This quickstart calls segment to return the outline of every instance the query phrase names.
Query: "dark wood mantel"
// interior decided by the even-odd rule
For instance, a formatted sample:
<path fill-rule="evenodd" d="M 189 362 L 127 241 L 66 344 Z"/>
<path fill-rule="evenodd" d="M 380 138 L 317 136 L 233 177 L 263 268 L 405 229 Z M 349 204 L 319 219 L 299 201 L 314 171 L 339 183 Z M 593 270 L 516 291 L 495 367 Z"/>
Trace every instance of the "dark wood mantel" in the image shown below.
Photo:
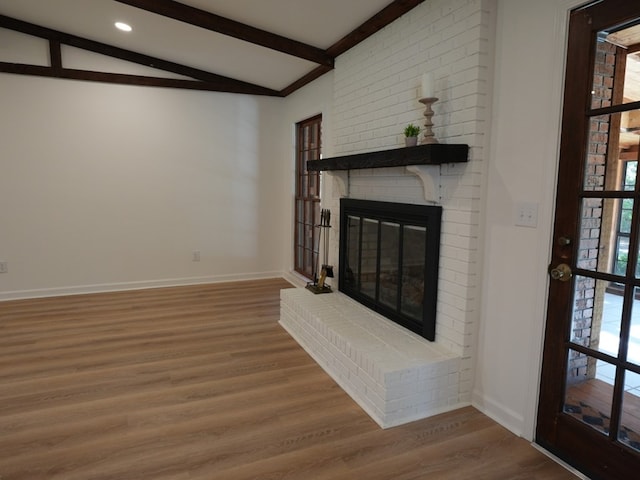
<path fill-rule="evenodd" d="M 307 170 L 312 171 L 341 170 L 390 167 L 413 165 L 438 165 L 446 163 L 460 163 L 468 161 L 468 144 L 427 144 L 417 146 L 348 155 L 317 160 L 307 161 Z"/>

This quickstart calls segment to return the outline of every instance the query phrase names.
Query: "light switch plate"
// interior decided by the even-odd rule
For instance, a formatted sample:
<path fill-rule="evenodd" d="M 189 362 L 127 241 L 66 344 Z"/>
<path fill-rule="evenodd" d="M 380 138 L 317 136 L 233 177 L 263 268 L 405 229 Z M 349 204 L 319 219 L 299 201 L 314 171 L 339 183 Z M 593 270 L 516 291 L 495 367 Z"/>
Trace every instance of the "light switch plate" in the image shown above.
<path fill-rule="evenodd" d="M 533 228 L 537 228 L 538 218 L 538 204 L 529 202 L 517 202 L 515 208 L 515 218 L 514 222 L 516 226 L 520 226 Z"/>

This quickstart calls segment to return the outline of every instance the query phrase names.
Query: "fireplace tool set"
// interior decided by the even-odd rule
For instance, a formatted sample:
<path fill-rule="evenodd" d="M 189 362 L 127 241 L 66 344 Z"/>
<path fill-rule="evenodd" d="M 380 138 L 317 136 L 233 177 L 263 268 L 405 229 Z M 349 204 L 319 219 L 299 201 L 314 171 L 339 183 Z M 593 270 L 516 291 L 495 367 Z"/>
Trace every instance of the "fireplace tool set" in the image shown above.
<path fill-rule="evenodd" d="M 316 294 L 329 293 L 332 291 L 330 286 L 325 284 L 326 278 L 334 278 L 333 267 L 334 266 L 328 265 L 329 233 L 329 229 L 331 228 L 330 221 L 331 213 L 329 209 L 322 209 L 320 213 L 320 224 L 316 226 L 319 228 L 319 245 L 317 246 L 323 245 L 323 264 L 322 264 L 319 272 L 318 272 L 320 252 L 318 252 L 314 274 L 314 282 L 307 284 L 306 288 Z"/>

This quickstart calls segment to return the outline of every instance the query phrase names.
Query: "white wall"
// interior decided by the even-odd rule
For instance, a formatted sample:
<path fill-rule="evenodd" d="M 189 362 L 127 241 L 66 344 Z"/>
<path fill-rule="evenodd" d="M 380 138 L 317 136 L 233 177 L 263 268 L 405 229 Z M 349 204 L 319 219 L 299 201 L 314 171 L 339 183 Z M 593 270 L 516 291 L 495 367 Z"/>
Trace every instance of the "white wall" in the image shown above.
<path fill-rule="evenodd" d="M 581 2 L 574 0 L 500 0 L 498 11 L 492 135 L 484 229 L 484 274 L 482 280 L 482 302 L 480 342 L 473 403 L 515 432 L 531 440 L 534 434 L 548 281 L 546 271 L 550 255 L 563 82 L 567 9 Z M 514 226 L 515 207 L 519 201 L 538 204 L 538 228 Z"/>
<path fill-rule="evenodd" d="M 138 287 L 277 276 L 282 275 L 282 244 L 289 239 L 283 235 L 280 213 L 273 208 L 288 185 L 287 172 L 283 171 L 281 139 L 271 126 L 282 110 L 281 100 L 240 95 L 102 84 L 2 74 L 0 80 L 0 260 L 8 262 L 9 272 L 0 276 L 0 299 Z M 192 251 L 200 251 L 201 262 L 192 262 Z"/>

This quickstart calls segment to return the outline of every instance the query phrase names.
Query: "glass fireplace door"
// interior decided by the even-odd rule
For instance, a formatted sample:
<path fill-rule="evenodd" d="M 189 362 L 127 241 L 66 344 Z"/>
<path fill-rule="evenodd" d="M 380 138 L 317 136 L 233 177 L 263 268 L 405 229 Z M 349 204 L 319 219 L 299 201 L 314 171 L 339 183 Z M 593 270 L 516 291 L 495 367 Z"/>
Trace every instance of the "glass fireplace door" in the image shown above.
<path fill-rule="evenodd" d="M 437 276 L 441 207 L 425 206 L 343 199 L 341 205 L 340 290 L 372 309 L 377 311 L 399 324 L 431 340 L 435 338 L 435 304 L 437 293 Z M 358 206 L 355 210 L 344 212 L 352 206 Z"/>

